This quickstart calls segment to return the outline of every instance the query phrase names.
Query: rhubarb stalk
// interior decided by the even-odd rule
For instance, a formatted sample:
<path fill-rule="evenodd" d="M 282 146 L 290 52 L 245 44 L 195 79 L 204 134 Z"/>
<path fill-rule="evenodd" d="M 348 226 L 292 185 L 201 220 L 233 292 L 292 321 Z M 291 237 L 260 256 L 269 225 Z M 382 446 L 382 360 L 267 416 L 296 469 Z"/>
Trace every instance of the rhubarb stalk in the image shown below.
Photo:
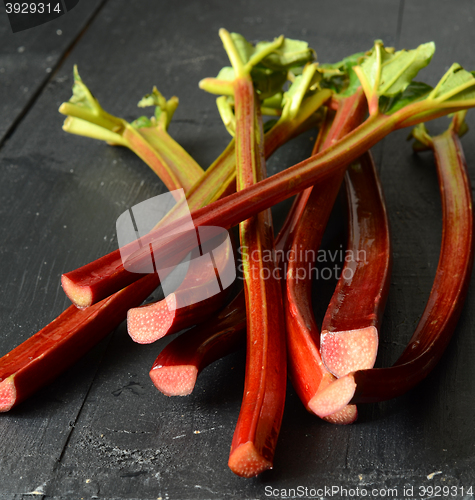
<path fill-rule="evenodd" d="M 282 309 L 281 283 L 275 273 L 277 269 L 273 258 L 265 258 L 275 254 L 271 214 L 269 209 L 239 224 L 240 234 L 247 321 L 247 349 L 244 394 L 240 412 L 233 437 L 228 465 L 235 474 L 245 477 L 252 477 L 271 467 L 284 409 L 286 381 L 285 343 Z M 243 61 L 230 34 L 222 29 L 220 35 L 235 72 L 235 78 L 233 82 L 236 120 L 236 145 L 237 189 L 241 190 L 265 177 L 265 163 L 263 147 L 263 134 L 259 106 L 250 74 L 251 69 L 257 58 L 250 61 Z M 283 43 L 282 37 L 267 47 L 267 54 L 261 53 L 262 59 Z"/>
<path fill-rule="evenodd" d="M 371 156 L 367 154 L 360 157 L 359 162 L 349 166 L 345 176 L 348 205 L 348 221 L 349 233 L 344 265 L 335 291 L 328 307 L 322 324 L 321 341 L 321 353 L 324 364 L 334 376 L 341 377 L 355 370 L 372 368 L 376 360 L 379 338 L 379 327 L 389 291 L 391 260 L 389 225 L 380 182 Z"/>
<path fill-rule="evenodd" d="M 186 192 L 203 176 L 203 170 L 187 152 L 175 141 L 168 135 L 167 128 L 178 105 L 178 98 L 172 97 L 168 102 L 155 87 L 152 94 L 146 96 L 139 102 L 139 106 L 155 106 L 155 116 L 151 119 L 142 117 L 132 124 L 121 118 L 111 115 L 104 110 L 82 80 L 75 65 L 74 76 L 73 95 L 70 100 L 60 106 L 59 112 L 67 116 L 62 128 L 67 132 L 106 141 L 110 144 L 125 146 L 135 152 L 160 178 L 169 190 L 173 191 L 182 187 Z"/>

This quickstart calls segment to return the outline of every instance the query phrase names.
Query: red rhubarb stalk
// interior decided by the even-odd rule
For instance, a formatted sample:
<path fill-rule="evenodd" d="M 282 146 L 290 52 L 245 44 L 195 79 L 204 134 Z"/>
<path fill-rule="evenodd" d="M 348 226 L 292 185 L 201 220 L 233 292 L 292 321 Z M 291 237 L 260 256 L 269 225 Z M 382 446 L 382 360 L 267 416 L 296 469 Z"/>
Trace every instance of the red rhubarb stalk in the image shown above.
<path fill-rule="evenodd" d="M 443 224 L 441 250 L 435 278 L 428 301 L 417 327 L 406 348 L 393 366 L 386 368 L 359 370 L 339 379 L 330 386 L 331 394 L 321 394 L 325 399 L 330 400 L 332 409 L 337 409 L 349 401 L 357 403 L 382 401 L 402 395 L 426 377 L 439 361 L 453 334 L 467 294 L 473 264 L 474 246 L 474 226 L 472 194 L 464 155 L 457 133 L 461 125 L 460 116 L 456 116 L 450 129 L 437 137 L 431 138 L 422 127 L 415 134 L 418 140 L 433 149 L 436 161 L 442 202 Z M 355 386 L 350 394 L 341 395 L 338 384 Z"/>
<path fill-rule="evenodd" d="M 285 339 L 282 309 L 282 297 L 278 273 L 273 256 L 275 252 L 271 214 L 269 209 L 239 224 L 247 320 L 247 349 L 244 394 L 240 412 L 233 437 L 228 465 L 235 474 L 245 477 L 252 477 L 272 467 L 275 448 L 281 424 L 285 400 L 286 380 Z M 236 123 L 236 167 L 237 189 L 241 190 L 265 177 L 262 124 L 258 102 L 250 75 L 251 65 L 241 59 L 231 36 L 226 30 L 220 30 L 220 36 L 235 71 L 234 92 Z M 282 37 L 269 46 L 270 53 L 283 42 Z"/>
<path fill-rule="evenodd" d="M 123 321 L 129 307 L 138 305 L 144 301 L 159 284 L 157 276 L 152 274 L 145 277 L 121 291 L 89 308 L 81 310 L 72 305 L 48 325 L 0 359 L 0 412 L 8 411 L 48 383 L 79 359 Z"/>
<path fill-rule="evenodd" d="M 389 291 L 391 260 L 389 225 L 380 182 L 371 155 L 362 155 L 357 163 L 350 165 L 345 176 L 348 205 L 348 223 L 349 233 L 344 265 L 338 283 L 323 320 L 321 338 L 321 355 L 326 368 L 338 378 L 353 371 L 372 368 L 376 360 L 379 337 L 379 327 Z"/>
<path fill-rule="evenodd" d="M 246 310 L 244 292 L 242 292 L 213 319 L 209 322 L 203 323 L 180 335 L 166 346 L 157 357 L 150 371 L 150 377 L 157 389 L 167 396 L 182 396 L 189 395 L 193 390 L 198 376 L 204 368 L 213 362 L 225 356 L 234 352 L 239 348 L 245 346 Z"/>
<path fill-rule="evenodd" d="M 323 365 L 319 350 L 319 331 L 314 317 L 311 299 L 311 270 L 315 262 L 310 256 L 316 254 L 344 175 L 344 170 L 336 175 L 315 185 L 310 191 L 305 209 L 298 222 L 293 239 L 287 273 L 285 308 L 286 313 L 289 374 L 295 389 L 306 408 L 312 412 L 311 402 L 317 393 L 330 384 L 335 379 Z M 326 134 L 324 141 L 316 141 L 315 152 L 329 147 L 363 121 L 367 108 L 363 93 L 360 87 L 351 97 L 342 98 L 330 128 L 328 118 L 321 130 L 322 135 Z M 341 416 L 340 423 L 352 423 L 356 418 L 356 407 L 345 409 L 345 416 Z"/>

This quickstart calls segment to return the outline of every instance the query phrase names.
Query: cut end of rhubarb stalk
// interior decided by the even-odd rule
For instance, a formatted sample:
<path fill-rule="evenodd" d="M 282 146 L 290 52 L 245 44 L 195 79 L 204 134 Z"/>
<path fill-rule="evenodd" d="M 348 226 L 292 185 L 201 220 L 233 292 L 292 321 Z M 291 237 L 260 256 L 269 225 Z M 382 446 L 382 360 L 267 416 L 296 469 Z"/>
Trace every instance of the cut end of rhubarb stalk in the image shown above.
<path fill-rule="evenodd" d="M 10 410 L 14 405 L 16 401 L 17 395 L 14 380 L 13 382 L 13 377 L 8 377 L 0 383 L 0 412 L 6 412 Z"/>
<path fill-rule="evenodd" d="M 83 308 L 91 306 L 93 302 L 93 299 L 90 287 L 82 286 L 78 286 L 66 276 L 62 274 L 61 281 L 62 287 L 64 291 L 68 297 L 75 306 L 79 308 Z"/>
<path fill-rule="evenodd" d="M 378 334 L 377 329 L 373 326 L 352 330 L 331 332 L 327 331 L 323 331 L 321 335 L 321 354 L 323 362 L 329 371 L 337 377 L 342 377 L 352 372 L 359 370 L 372 368 L 375 364 L 378 347 Z"/>
<path fill-rule="evenodd" d="M 197 379 L 198 371 L 196 367 L 191 365 L 179 365 L 175 366 L 158 366 L 153 368 L 149 374 L 153 383 L 157 389 L 167 396 L 185 396 L 191 394 L 194 388 Z"/>
<path fill-rule="evenodd" d="M 239 476 L 248 478 L 256 476 L 264 471 L 272 468 L 272 463 L 265 459 L 256 449 L 253 443 L 249 441 L 237 447 L 231 454 L 228 463 L 229 468 L 237 475 Z"/>
<path fill-rule="evenodd" d="M 176 310 L 176 299 L 175 294 L 170 294 L 163 300 L 154 303 L 131 309 L 128 311 L 127 320 L 127 327 L 130 337 L 136 342 L 142 344 L 149 344 L 161 338 L 167 334 L 172 326 Z"/>
<path fill-rule="evenodd" d="M 313 398 L 308 402 L 308 408 L 321 418 L 327 417 L 344 409 L 344 408 L 352 399 L 356 388 L 356 384 L 353 375 L 350 374 L 335 381 L 324 389 L 317 392 Z"/>
<path fill-rule="evenodd" d="M 356 405 L 346 405 L 342 410 L 327 416 L 322 419 L 333 424 L 344 425 L 348 425 L 353 423 L 356 421 L 358 414 Z"/>

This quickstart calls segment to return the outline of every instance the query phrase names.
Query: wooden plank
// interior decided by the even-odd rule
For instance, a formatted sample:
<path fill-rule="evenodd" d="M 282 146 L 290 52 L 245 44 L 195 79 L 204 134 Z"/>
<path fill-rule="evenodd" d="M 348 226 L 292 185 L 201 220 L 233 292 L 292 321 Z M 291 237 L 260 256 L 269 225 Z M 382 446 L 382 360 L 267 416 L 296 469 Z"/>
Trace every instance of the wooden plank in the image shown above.
<path fill-rule="evenodd" d="M 371 422 L 370 445 L 374 451 L 371 460 L 360 452 L 369 445 L 355 442 L 351 450 L 351 467 L 399 470 L 402 464 L 408 469 L 423 472 L 444 471 L 437 481 L 458 482 L 457 477 L 473 473 L 473 449 L 475 434 L 466 417 L 470 404 L 474 400 L 475 388 L 471 382 L 475 376 L 473 364 L 470 360 L 475 352 L 475 342 L 470 332 L 474 319 L 475 294 L 472 283 L 466 305 L 453 340 L 440 364 L 427 380 L 409 394 L 398 400 L 379 405 L 373 410 L 381 423 L 388 417 L 393 423 L 392 432 L 401 439 L 391 442 L 385 423 L 375 425 Z M 441 215 L 436 172 L 431 153 L 413 155 L 409 146 L 402 147 L 407 134 L 405 130 L 394 134 L 394 140 L 385 141 L 382 166 L 382 179 L 388 204 L 394 245 L 394 268 L 390 298 L 384 326 L 381 358 L 384 365 L 394 360 L 408 341 L 421 314 L 430 291 L 439 256 L 441 236 Z M 437 49 L 431 64 L 421 72 L 421 78 L 434 86 L 453 62 L 459 62 L 470 70 L 475 67 L 475 57 L 471 48 L 475 40 L 474 30 L 475 6 L 469 1 L 458 2 L 456 8 L 440 0 L 428 4 L 424 2 L 405 2 L 405 6 L 399 43 L 401 47 L 410 48 L 424 42 L 434 40 Z M 474 126 L 473 112 L 469 112 L 467 119 L 472 131 L 462 140 L 472 180 L 475 173 L 475 143 L 470 137 Z M 447 117 L 427 125 L 430 132 L 436 135 L 448 127 Z"/>
<path fill-rule="evenodd" d="M 40 26 L 13 34 L 6 14 L 2 13 L 0 17 L 0 82 L 2 90 L 0 94 L 0 145 L 5 139 L 6 135 L 33 103 L 38 93 L 48 81 L 54 78 L 54 73 L 62 57 L 75 41 L 104 2 L 104 0 L 88 0 L 79 3 L 73 10 L 59 18 Z"/>

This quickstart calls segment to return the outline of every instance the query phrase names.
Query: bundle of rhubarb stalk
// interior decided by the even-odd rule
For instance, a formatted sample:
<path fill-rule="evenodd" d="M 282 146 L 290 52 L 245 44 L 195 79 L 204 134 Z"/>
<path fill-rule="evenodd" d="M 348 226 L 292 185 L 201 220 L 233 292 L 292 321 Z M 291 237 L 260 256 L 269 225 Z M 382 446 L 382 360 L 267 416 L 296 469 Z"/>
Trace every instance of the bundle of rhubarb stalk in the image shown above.
<path fill-rule="evenodd" d="M 155 87 L 138 105 L 155 107 L 154 117 L 142 117 L 131 123 L 105 112 L 74 69 L 73 97 L 59 109 L 66 116 L 65 131 L 129 148 L 154 170 L 177 201 L 161 220 L 147 221 L 150 230 L 131 251 L 125 263 L 122 248 L 62 276 L 62 286 L 73 304 L 51 323 L 0 360 L 0 411 L 8 411 L 60 374 L 127 318 L 127 330 L 134 341 L 146 344 L 188 328 L 161 351 L 149 373 L 154 385 L 167 396 L 190 394 L 201 371 L 212 362 L 246 345 L 246 362 L 244 395 L 231 446 L 229 466 L 235 474 L 249 478 L 271 468 L 284 410 L 287 374 L 306 409 L 330 423 L 349 424 L 357 419 L 357 404 L 381 401 L 401 395 L 425 378 L 438 362 L 453 333 L 467 293 L 473 259 L 473 222 L 471 190 L 459 136 L 466 131 L 465 110 L 475 106 L 475 76 L 454 63 L 435 87 L 413 80 L 421 69 L 429 64 L 436 46 L 430 42 L 411 50 L 393 50 L 378 40 L 370 51 L 356 53 L 335 64 L 317 64 L 315 52 L 304 42 L 281 37 L 251 45 L 243 36 L 222 29 L 219 33 L 230 62 L 216 77 L 200 81 L 200 88 L 217 95 L 217 108 L 232 138 L 216 161 L 204 171 L 166 131 L 179 101 L 176 97 L 166 100 Z M 443 228 L 440 257 L 432 290 L 420 320 L 406 347 L 392 367 L 375 368 L 381 323 L 388 294 L 391 269 L 391 249 L 388 219 L 380 182 L 369 149 L 394 130 L 413 126 L 414 150 L 431 149 L 435 155 L 443 212 Z M 312 274 L 325 228 L 342 185 L 347 198 L 347 248 L 336 288 L 319 329 L 312 306 Z M 238 224 L 243 287 L 230 294 L 220 270 L 235 266 L 233 247 L 226 243 L 213 250 L 209 267 L 199 259 L 189 259 L 187 273 L 175 289 L 161 300 L 141 305 L 185 257 L 196 254 L 197 240 L 202 251 L 212 236 L 209 226 L 230 229 Z M 276 149 L 299 134 L 317 126 L 318 136 L 310 158 L 267 178 L 265 162 Z M 270 207 L 295 195 L 294 201 L 280 232 L 274 237 Z M 432 138 L 422 122 L 451 114 L 449 130 Z M 149 269 L 150 254 L 160 257 L 160 273 L 156 263 Z"/>

